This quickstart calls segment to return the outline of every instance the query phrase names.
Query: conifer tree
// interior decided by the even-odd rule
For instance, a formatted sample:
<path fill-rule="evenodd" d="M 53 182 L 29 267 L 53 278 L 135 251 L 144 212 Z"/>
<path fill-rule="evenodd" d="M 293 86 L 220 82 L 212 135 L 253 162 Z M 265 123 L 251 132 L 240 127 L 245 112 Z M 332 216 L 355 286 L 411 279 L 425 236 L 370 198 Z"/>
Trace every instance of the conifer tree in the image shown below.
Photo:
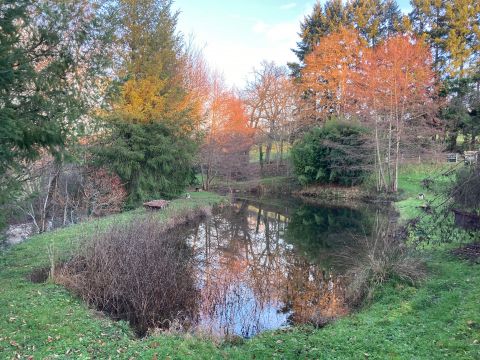
<path fill-rule="evenodd" d="M 445 17 L 448 28 L 448 34 L 445 40 L 445 49 L 448 55 L 447 71 L 449 76 L 463 78 L 472 75 L 475 70 L 475 66 L 478 62 L 480 47 L 480 25 L 479 21 L 480 13 L 480 3 L 476 0 L 450 0 L 446 2 L 445 13 Z"/>
<path fill-rule="evenodd" d="M 356 29 L 369 46 L 373 46 L 389 36 L 405 30 L 405 20 L 401 14 L 397 4 L 394 0 L 351 0 L 345 3 L 340 0 L 328 0 L 323 7 L 319 1 L 315 4 L 311 14 L 307 16 L 301 24 L 300 34 L 301 40 L 297 44 L 297 49 L 293 50 L 300 62 L 299 64 L 294 63 L 290 63 L 289 66 L 293 75 L 300 76 L 300 70 L 304 63 L 305 57 L 312 51 L 314 47 L 319 45 L 323 38 L 328 35 L 337 31 L 343 27 L 348 27 Z"/>
<path fill-rule="evenodd" d="M 441 78 L 462 78 L 472 75 L 477 67 L 480 60 L 480 3 L 475 0 L 413 0 L 410 16 L 414 31 L 426 39 L 432 50 L 435 69 Z"/>
<path fill-rule="evenodd" d="M 116 116 L 127 122 L 136 124 L 156 122 L 168 122 L 175 119 L 175 123 L 169 124 L 187 131 L 191 130 L 194 120 L 189 113 L 189 104 L 182 80 L 182 39 L 176 31 L 178 13 L 172 13 L 170 0 L 118 0 L 118 9 L 120 26 L 117 44 L 120 54 L 119 64 L 117 71 L 121 85 L 119 89 L 120 94 L 113 104 L 113 108 Z M 174 114 L 185 113 L 180 118 Z"/>
<path fill-rule="evenodd" d="M 71 0 L 5 0 L 0 3 L 0 207 L 15 196 L 14 189 L 18 188 L 25 176 L 24 169 L 29 162 L 37 158 L 45 151 L 59 156 L 68 140 L 70 143 L 81 130 L 79 124 L 91 106 L 98 103 L 97 81 L 104 75 L 107 63 L 106 55 L 110 32 L 106 24 L 107 9 L 92 0 L 75 1 Z"/>
<path fill-rule="evenodd" d="M 115 68 L 119 84 L 117 94 L 112 100 L 111 106 L 112 110 L 105 118 L 109 134 L 94 151 L 98 162 L 109 167 L 121 177 L 129 194 L 128 204 L 131 208 L 143 200 L 162 196 L 171 197 L 180 193 L 191 179 L 192 162 L 195 145 L 191 139 L 191 135 L 196 123 L 196 117 L 192 110 L 193 106 L 184 86 L 182 70 L 183 64 L 182 39 L 176 31 L 177 13 L 172 12 L 170 0 L 117 0 L 118 26 L 116 45 L 120 55 Z"/>

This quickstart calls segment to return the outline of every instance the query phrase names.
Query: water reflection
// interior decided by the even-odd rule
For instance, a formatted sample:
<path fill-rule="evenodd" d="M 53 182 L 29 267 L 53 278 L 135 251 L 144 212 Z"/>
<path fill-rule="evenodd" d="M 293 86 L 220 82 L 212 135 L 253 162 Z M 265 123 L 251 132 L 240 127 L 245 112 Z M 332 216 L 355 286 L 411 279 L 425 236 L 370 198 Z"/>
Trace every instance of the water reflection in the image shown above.
<path fill-rule="evenodd" d="M 320 325 L 335 317 L 346 314 L 348 309 L 345 303 L 344 280 L 332 261 L 332 254 L 346 244 L 351 245 L 354 235 L 368 231 L 369 217 L 367 212 L 353 209 L 317 207 L 294 202 L 274 206 L 255 201 L 239 200 L 234 205 L 216 213 L 209 219 L 199 224 L 189 240 L 199 264 L 198 283 L 201 294 L 197 329 L 220 335 L 238 335 L 249 338 L 261 331 L 278 328 L 296 323 L 311 323 Z"/>

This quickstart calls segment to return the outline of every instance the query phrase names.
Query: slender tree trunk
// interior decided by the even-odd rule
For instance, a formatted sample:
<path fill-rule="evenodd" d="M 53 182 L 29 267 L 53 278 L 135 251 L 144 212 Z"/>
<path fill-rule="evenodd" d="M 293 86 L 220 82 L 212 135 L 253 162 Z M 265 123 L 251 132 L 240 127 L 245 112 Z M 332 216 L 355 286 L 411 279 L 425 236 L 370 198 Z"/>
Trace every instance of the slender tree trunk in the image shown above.
<path fill-rule="evenodd" d="M 260 171 L 262 177 L 264 173 L 264 168 L 263 151 L 263 145 L 261 144 L 259 144 L 259 153 Z"/>
<path fill-rule="evenodd" d="M 269 140 L 266 147 L 265 160 L 266 164 L 270 164 L 271 158 L 272 143 L 271 140 Z"/>
<path fill-rule="evenodd" d="M 283 159 L 284 143 L 284 139 L 282 138 L 280 142 L 280 157 L 279 162 L 280 160 L 280 165 L 284 164 L 283 163 Z"/>
<path fill-rule="evenodd" d="M 397 137 L 396 146 L 396 150 L 395 169 L 395 175 L 393 187 L 393 191 L 396 192 L 398 191 L 398 173 L 399 169 L 400 153 L 399 151 L 400 147 L 400 134 L 398 134 Z"/>
<path fill-rule="evenodd" d="M 53 186 L 57 179 L 59 170 L 55 169 L 55 172 L 50 174 L 46 193 L 46 197 L 45 197 L 41 214 L 41 232 L 47 231 L 46 230 L 46 223 L 48 215 L 48 209 L 50 201 L 50 200 L 53 196 Z"/>
<path fill-rule="evenodd" d="M 68 191 L 68 181 L 66 177 L 65 182 L 65 201 L 63 215 L 63 226 L 65 226 L 67 221 L 68 204 L 69 200 Z"/>
<path fill-rule="evenodd" d="M 201 171 L 202 185 L 203 190 L 208 191 L 208 178 L 206 178 L 207 175 L 205 173 L 204 166 L 202 163 L 200 166 Z"/>
<path fill-rule="evenodd" d="M 393 131 L 392 126 L 391 119 L 390 117 L 389 124 L 388 136 L 387 157 L 387 170 L 388 184 L 389 190 L 392 190 L 392 180 L 391 161 L 392 141 L 392 133 Z"/>
<path fill-rule="evenodd" d="M 397 121 L 396 142 L 396 147 L 395 168 L 395 176 L 393 186 L 393 191 L 396 192 L 398 191 L 398 173 L 399 169 L 400 153 L 400 147 L 401 135 L 400 122 L 397 116 Z"/>
<path fill-rule="evenodd" d="M 384 172 L 382 164 L 382 161 L 380 149 L 380 145 L 378 133 L 378 119 L 376 119 L 375 128 L 375 140 L 376 152 L 378 163 L 380 190 L 386 190 L 387 188 Z"/>

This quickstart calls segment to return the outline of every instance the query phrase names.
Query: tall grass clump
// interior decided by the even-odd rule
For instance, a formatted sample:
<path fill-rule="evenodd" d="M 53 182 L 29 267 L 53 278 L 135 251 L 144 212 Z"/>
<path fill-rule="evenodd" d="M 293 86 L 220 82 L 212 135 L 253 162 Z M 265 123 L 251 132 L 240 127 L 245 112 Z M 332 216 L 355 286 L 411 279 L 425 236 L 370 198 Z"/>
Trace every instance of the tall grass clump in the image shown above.
<path fill-rule="evenodd" d="M 83 298 L 89 305 L 108 314 L 114 318 L 128 320 L 140 336 L 144 335 L 149 328 L 168 328 L 171 323 L 180 322 L 186 325 L 196 317 L 198 293 L 194 273 L 195 261 L 192 250 L 185 241 L 191 230 L 182 225 L 198 216 L 207 213 L 200 208 L 196 213 L 178 217 L 162 224 L 153 216 L 134 220 L 130 223 L 113 225 L 106 231 L 97 233 L 93 237 L 85 239 L 80 251 L 56 270 L 55 280 Z"/>
<path fill-rule="evenodd" d="M 352 248 L 348 247 L 338 256 L 349 265 L 346 275 L 347 280 L 346 295 L 347 301 L 355 307 L 372 299 L 377 289 L 383 284 L 391 280 L 414 285 L 426 277 L 426 271 L 423 260 L 409 248 L 405 244 L 401 235 L 387 219 L 382 221 L 377 217 L 372 235 L 359 237 L 357 245 Z"/>

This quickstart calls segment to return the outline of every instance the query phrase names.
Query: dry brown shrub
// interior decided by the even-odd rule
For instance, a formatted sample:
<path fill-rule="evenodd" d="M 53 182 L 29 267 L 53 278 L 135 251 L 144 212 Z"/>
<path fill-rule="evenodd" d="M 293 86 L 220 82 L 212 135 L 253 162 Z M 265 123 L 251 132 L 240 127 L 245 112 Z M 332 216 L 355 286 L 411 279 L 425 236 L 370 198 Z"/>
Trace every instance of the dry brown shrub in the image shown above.
<path fill-rule="evenodd" d="M 191 249 L 186 242 L 190 230 L 181 225 L 209 212 L 205 209 L 199 209 L 193 214 L 179 216 L 162 225 L 154 216 L 135 220 L 127 224 L 114 224 L 109 230 L 95 234 L 92 238 L 85 239 L 80 252 L 56 270 L 55 280 L 83 298 L 89 305 L 107 313 L 114 318 L 128 320 L 135 329 L 138 335 L 143 336 L 149 328 L 168 328 L 172 323 L 180 322 L 186 327 L 195 317 L 197 312 L 198 296 L 194 274 L 195 260 Z"/>

